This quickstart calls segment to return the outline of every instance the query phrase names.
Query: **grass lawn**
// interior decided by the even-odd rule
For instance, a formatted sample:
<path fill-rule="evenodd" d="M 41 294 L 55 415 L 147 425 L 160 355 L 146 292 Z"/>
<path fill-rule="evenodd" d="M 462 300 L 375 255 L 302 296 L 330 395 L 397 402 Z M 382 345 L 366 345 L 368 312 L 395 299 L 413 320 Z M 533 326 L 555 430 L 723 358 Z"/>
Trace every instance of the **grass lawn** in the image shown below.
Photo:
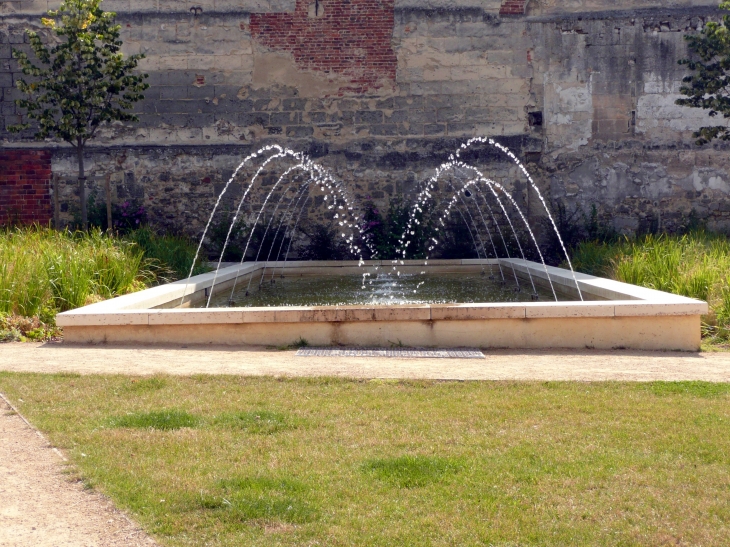
<path fill-rule="evenodd" d="M 325 545 L 332 546 L 436 545 L 567 546 L 727 545 L 730 534 L 730 384 L 698 383 L 595 383 L 415 382 L 219 377 L 158 377 L 146 378 L 0 373 L 0 390 L 57 445 L 65 448 L 81 481 L 109 495 L 121 507 L 130 511 L 146 529 L 166 545 Z"/>

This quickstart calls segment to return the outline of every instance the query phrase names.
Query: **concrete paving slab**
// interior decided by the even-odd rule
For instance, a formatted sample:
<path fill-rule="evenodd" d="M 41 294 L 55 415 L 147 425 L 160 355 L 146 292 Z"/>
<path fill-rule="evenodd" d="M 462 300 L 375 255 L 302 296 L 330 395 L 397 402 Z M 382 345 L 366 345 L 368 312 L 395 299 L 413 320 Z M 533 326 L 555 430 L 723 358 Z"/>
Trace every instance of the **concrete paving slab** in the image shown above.
<path fill-rule="evenodd" d="M 400 378 L 444 380 L 525 380 L 606 381 L 701 380 L 717 382 L 730 382 L 730 353 L 663 352 L 620 350 L 484 350 L 485 360 L 349 357 L 296 357 L 296 350 L 280 351 L 252 346 L 194 346 L 88 345 L 61 343 L 8 343 L 0 345 L 0 371 L 56 373 L 61 372 L 76 372 L 84 374 L 123 374 L 136 375 L 169 374 L 175 375 L 212 374 L 291 376 L 334 376 L 360 378 Z"/>

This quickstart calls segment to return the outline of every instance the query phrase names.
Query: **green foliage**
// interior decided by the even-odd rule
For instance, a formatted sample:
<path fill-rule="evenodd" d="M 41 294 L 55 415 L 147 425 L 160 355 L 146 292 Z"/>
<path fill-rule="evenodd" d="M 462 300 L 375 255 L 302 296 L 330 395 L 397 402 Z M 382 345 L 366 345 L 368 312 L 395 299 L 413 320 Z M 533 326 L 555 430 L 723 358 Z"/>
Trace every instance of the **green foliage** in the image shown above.
<path fill-rule="evenodd" d="M 27 317 L 15 315 L 11 315 L 0 312 L 0 342 L 10 342 L 17 341 L 21 342 L 30 341 L 44 341 L 60 336 L 60 330 L 55 325 L 54 317 L 42 312 L 41 316 Z"/>
<path fill-rule="evenodd" d="M 157 276 L 168 280 L 187 278 L 196 253 L 196 244 L 187 237 L 167 234 L 159 235 L 148 227 L 143 227 L 129 233 L 125 239 L 134 243 L 142 250 L 145 258 L 149 261 L 148 267 L 154 271 Z M 198 262 L 193 270 L 193 276 L 206 272 L 208 268 L 199 256 Z"/>
<path fill-rule="evenodd" d="M 404 456 L 395 458 L 371 460 L 363 465 L 363 470 L 372 474 L 379 479 L 402 488 L 408 488 L 419 487 L 439 480 L 446 475 L 458 472 L 461 466 L 454 461 L 444 458 L 421 456 Z"/>
<path fill-rule="evenodd" d="M 126 415 L 114 417 L 110 421 L 110 426 L 121 428 L 152 429 L 167 431 L 183 428 L 192 428 L 196 427 L 201 423 L 199 418 L 184 411 L 172 410 L 167 410 L 163 411 L 156 411 L 144 413 L 131 413 Z"/>
<path fill-rule="evenodd" d="M 569 211 L 563 202 L 554 202 L 552 206 L 552 216 L 558 231 L 568 252 L 572 254 L 580 244 L 581 248 L 590 249 L 602 248 L 601 243 L 615 241 L 619 239 L 618 233 L 600 220 L 597 207 L 593 204 L 588 214 L 579 208 Z M 566 260 L 565 254 L 555 233 L 555 229 L 549 218 L 545 217 L 542 221 L 542 230 L 546 235 L 542 251 L 547 263 L 556 265 Z M 593 275 L 602 275 L 599 270 L 584 271 Z M 590 242 L 594 242 L 597 244 L 592 246 Z"/>
<path fill-rule="evenodd" d="M 87 220 L 85 193 L 84 148 L 88 140 L 93 138 L 101 125 L 116 121 L 138 121 L 137 117 L 129 111 L 137 101 L 144 98 L 142 92 L 149 87 L 146 74 L 132 74 L 143 54 L 126 57 L 121 53 L 120 25 L 115 24 L 116 13 L 101 11 L 101 0 L 64 0 L 58 10 L 48 12 L 49 18 L 42 18 L 43 25 L 49 29 L 52 35 L 49 45 L 44 44 L 42 37 L 36 31 L 27 30 L 30 44 L 39 64 L 34 63 L 24 51 L 13 49 L 12 53 L 24 75 L 32 80 L 20 79 L 15 84 L 26 97 L 15 101 L 17 105 L 25 110 L 27 119 L 34 122 L 37 127 L 35 138 L 41 140 L 49 138 L 64 140 L 76 149 L 79 177 L 79 193 L 82 229 L 87 230 Z M 31 128 L 31 123 L 26 122 L 8 128 L 17 132 Z"/>
<path fill-rule="evenodd" d="M 684 78 L 684 84 L 679 92 L 687 97 L 676 101 L 678 105 L 708 110 L 712 118 L 721 113 L 725 119 L 730 118 L 730 97 L 728 93 L 730 61 L 730 15 L 724 15 L 722 23 L 708 22 L 698 35 L 685 35 L 690 50 L 694 55 L 694 59 L 683 59 L 678 62 L 687 67 L 694 73 Z M 730 128 L 723 126 L 707 126 L 694 133 L 698 145 L 703 145 L 715 139 L 730 140 Z M 720 4 L 721 9 L 730 10 L 730 2 L 725 1 Z"/>
<path fill-rule="evenodd" d="M 130 243 L 113 239 L 96 230 L 86 234 L 54 231 L 49 229 L 29 228 L 0 232 L 0 312 L 28 317 L 38 316 L 50 318 L 58 311 L 65 311 L 96 301 L 143 288 L 145 283 L 150 281 L 151 273 L 144 267 L 143 254 Z"/>
<path fill-rule="evenodd" d="M 704 333 L 720 341 L 730 340 L 730 241 L 726 236 L 701 231 L 676 236 L 662 235 L 645 235 L 634 239 L 624 238 L 613 243 L 585 242 L 578 245 L 571 256 L 575 270 L 594 275 L 606 276 L 625 282 L 707 301 L 711 311 L 705 318 Z"/>
<path fill-rule="evenodd" d="M 232 212 L 221 214 L 221 217 L 214 223 L 210 227 L 207 234 L 206 249 L 210 258 L 218 260 L 221 255 L 227 236 L 228 241 L 222 261 L 228 261 L 237 262 L 241 261 L 246 244 L 246 241 L 249 235 L 249 231 L 243 218 L 238 218 L 231 229 L 234 216 Z"/>
<path fill-rule="evenodd" d="M 56 313 L 142 289 L 158 281 L 186 277 L 195 254 L 195 245 L 187 239 L 177 236 L 159 236 L 146 227 L 136 231 L 123 238 L 113 237 L 96 229 L 86 232 L 58 232 L 45 228 L 32 227 L 0 230 L 0 313 L 5 317 L 0 323 L 0 340 L 45 339 L 59 335 L 55 325 Z M 200 262 L 193 273 L 203 273 L 207 268 Z"/>
<path fill-rule="evenodd" d="M 436 248 L 432 257 L 440 259 L 454 259 L 477 258 L 478 255 L 472 233 L 462 219 L 447 219 L 446 226 L 439 231 L 440 237 L 440 244 Z M 495 232 L 492 236 L 499 249 L 504 249 Z M 493 250 L 489 247 L 486 250 L 491 257 Z"/>
<path fill-rule="evenodd" d="M 31 47 L 40 64 L 34 64 L 25 52 L 14 49 L 13 54 L 24 75 L 33 77 L 32 81 L 19 79 L 16 87 L 27 96 L 16 101 L 38 125 L 36 139 L 59 138 L 81 149 L 103 123 L 115 121 L 137 121 L 137 117 L 127 111 L 143 97 L 142 92 L 149 87 L 144 81 L 147 76 L 131 74 L 144 55 L 133 55 L 125 58 L 121 51 L 120 25 L 115 24 L 116 13 L 101 11 L 101 0 L 65 0 L 58 10 L 48 12 L 49 18 L 43 18 L 42 22 L 56 38 L 47 46 L 38 32 L 27 30 Z M 10 128 L 17 131 L 28 128 L 29 123 Z"/>
<path fill-rule="evenodd" d="M 621 247 L 596 241 L 585 241 L 579 243 L 575 248 L 571 254 L 571 260 L 575 270 L 591 275 L 603 277 L 610 277 L 612 274 L 612 260 L 620 255 L 620 251 Z"/>
<path fill-rule="evenodd" d="M 351 258 L 347 245 L 344 243 L 339 231 L 334 228 L 336 227 L 321 225 L 308 226 L 300 227 L 300 231 L 309 238 L 309 243 L 299 250 L 299 259 L 304 260 L 345 260 Z"/>
<path fill-rule="evenodd" d="M 363 236 L 372 252 L 372 259 L 390 260 L 397 258 L 404 258 L 401 254 L 397 255 L 398 250 L 401 246 L 401 238 L 405 237 L 405 242 L 410 242 L 406 249 L 406 259 L 423 258 L 427 256 L 428 241 L 433 231 L 431 224 L 425 221 L 423 212 L 417 212 L 410 234 L 405 233 L 411 213 L 411 209 L 402 197 L 397 197 L 390 200 L 387 212 L 384 215 L 372 201 L 367 201 L 364 205 L 365 213 L 363 217 Z"/>
<path fill-rule="evenodd" d="M 126 200 L 121 203 L 112 203 L 112 229 L 118 234 L 128 234 L 146 225 L 148 220 L 146 209 L 139 199 Z M 103 232 L 109 229 L 107 218 L 107 209 L 106 202 L 99 197 L 94 190 L 89 195 L 87 201 L 87 218 L 89 227 L 99 227 Z M 72 226 L 79 228 L 83 225 L 80 211 L 74 209 Z"/>

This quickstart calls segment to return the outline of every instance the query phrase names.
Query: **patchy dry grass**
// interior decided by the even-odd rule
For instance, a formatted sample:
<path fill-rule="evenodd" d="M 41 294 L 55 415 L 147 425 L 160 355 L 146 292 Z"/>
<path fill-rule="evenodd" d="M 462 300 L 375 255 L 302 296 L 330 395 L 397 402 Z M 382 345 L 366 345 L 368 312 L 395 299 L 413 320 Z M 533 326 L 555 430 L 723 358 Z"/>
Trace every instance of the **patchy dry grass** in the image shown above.
<path fill-rule="evenodd" d="M 165 411 L 141 412 L 134 412 L 119 416 L 116 416 L 109 420 L 109 427 L 115 428 L 157 429 L 166 431 L 184 428 L 193 428 L 198 426 L 202 422 L 199 418 L 184 411 L 172 410 L 163 410 Z"/>
<path fill-rule="evenodd" d="M 86 483 L 108 495 L 131 513 L 165 545 L 367 546 L 404 545 L 576 545 L 609 546 L 686 545 L 725 546 L 730 532 L 730 385 L 698 382 L 614 383 L 398 382 L 220 377 L 146 378 L 0 373 L 0 387 L 29 419 L 66 450 Z M 144 425 L 173 410 L 194 419 L 193 427 L 161 428 Z M 137 416 L 140 427 L 126 427 L 115 418 Z"/>

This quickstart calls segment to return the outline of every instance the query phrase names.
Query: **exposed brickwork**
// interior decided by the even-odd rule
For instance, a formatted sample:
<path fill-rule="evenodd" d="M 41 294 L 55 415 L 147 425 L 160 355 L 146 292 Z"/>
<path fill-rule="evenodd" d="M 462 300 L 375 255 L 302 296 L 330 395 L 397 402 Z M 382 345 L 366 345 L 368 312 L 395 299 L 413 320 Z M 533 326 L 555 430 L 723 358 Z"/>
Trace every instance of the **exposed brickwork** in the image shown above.
<path fill-rule="evenodd" d="M 528 0 L 503 0 L 502 4 L 500 8 L 500 15 L 521 15 L 525 14 L 525 10 L 526 6 Z"/>
<path fill-rule="evenodd" d="M 351 0 L 347 2 L 319 0 L 318 4 L 311 0 L 297 0 L 295 13 L 251 14 L 250 27 L 252 37 L 270 48 L 291 52 L 299 68 L 346 76 L 353 85 L 342 87 L 341 92 L 363 93 L 382 87 L 383 80 L 395 81 L 397 60 L 391 44 L 394 25 L 394 0 Z M 316 9 L 318 14 L 309 13 Z"/>
<path fill-rule="evenodd" d="M 43 224 L 51 220 L 53 215 L 50 192 L 51 166 L 51 153 L 47 151 L 29 150 L 5 150 L 0 153 L 0 225 L 18 222 L 24 224 L 28 224 L 36 222 Z"/>

